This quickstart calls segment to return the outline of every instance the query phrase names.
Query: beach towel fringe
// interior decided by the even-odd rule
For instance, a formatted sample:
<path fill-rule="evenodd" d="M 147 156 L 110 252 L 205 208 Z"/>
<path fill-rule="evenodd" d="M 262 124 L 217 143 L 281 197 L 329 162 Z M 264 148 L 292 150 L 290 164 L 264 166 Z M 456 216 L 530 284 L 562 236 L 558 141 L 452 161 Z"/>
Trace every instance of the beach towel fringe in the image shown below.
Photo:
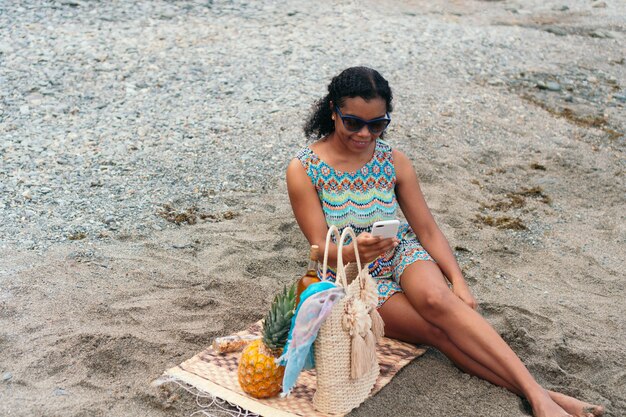
<path fill-rule="evenodd" d="M 201 409 L 190 414 L 190 417 L 201 415 L 208 417 L 259 417 L 259 415 L 244 409 L 237 405 L 220 398 L 199 390 L 185 382 L 181 381 L 177 378 L 170 376 L 163 376 L 152 383 L 152 386 L 159 387 L 167 383 L 174 383 L 183 389 L 196 397 L 196 403 Z"/>

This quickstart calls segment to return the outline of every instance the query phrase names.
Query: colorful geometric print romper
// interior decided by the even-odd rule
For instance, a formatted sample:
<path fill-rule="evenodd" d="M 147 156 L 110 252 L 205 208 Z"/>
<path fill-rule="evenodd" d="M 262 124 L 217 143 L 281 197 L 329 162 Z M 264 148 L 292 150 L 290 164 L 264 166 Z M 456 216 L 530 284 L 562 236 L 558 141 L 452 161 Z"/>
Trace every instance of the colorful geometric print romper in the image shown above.
<path fill-rule="evenodd" d="M 356 172 L 345 172 L 336 170 L 319 158 L 309 147 L 305 147 L 297 155 L 315 187 L 321 202 L 327 225 L 335 225 L 341 233 L 345 227 L 351 226 L 357 236 L 363 232 L 370 232 L 374 221 L 396 219 L 398 206 L 395 193 L 396 175 L 392 157 L 392 148 L 386 143 L 378 138 L 372 159 Z M 401 243 L 368 265 L 370 274 L 377 281 L 379 297 L 378 308 L 394 294 L 402 291 L 399 282 L 404 269 L 417 260 L 433 260 L 419 242 L 415 234 L 406 222 L 402 222 L 397 236 Z M 317 274 L 323 279 L 335 280 L 335 270 L 328 271 L 328 276 L 323 278 L 321 269 Z"/>

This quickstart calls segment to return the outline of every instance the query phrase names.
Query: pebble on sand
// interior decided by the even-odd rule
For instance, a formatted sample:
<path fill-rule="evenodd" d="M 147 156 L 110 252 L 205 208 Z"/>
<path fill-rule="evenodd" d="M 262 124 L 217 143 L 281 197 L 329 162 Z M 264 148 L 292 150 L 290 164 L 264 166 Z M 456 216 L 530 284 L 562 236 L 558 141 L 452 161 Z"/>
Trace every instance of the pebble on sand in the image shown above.
<path fill-rule="evenodd" d="M 540 81 L 538 82 L 537 83 L 537 87 L 540 89 L 552 91 L 560 91 L 562 86 L 558 83 L 553 81 L 545 82 Z"/>

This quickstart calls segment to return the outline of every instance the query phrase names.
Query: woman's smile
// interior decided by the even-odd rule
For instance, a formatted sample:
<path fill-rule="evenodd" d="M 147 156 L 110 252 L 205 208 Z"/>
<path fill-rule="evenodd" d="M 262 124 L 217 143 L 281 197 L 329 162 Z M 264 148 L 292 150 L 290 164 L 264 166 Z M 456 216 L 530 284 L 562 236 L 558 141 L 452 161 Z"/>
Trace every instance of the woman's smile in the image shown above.
<path fill-rule="evenodd" d="M 357 138 L 350 138 L 350 139 L 354 145 L 358 148 L 363 149 L 367 148 L 373 141 L 370 139 L 364 140 Z"/>

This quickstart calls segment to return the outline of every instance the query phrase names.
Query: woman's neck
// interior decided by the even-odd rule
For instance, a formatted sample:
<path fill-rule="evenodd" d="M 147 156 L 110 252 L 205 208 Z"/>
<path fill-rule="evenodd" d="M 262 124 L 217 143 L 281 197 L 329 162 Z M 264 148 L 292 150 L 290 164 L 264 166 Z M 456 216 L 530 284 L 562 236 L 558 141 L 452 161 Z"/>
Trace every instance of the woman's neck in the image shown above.
<path fill-rule="evenodd" d="M 339 138 L 333 132 L 321 140 L 320 146 L 313 150 L 328 164 L 339 171 L 353 172 L 359 169 L 371 160 L 376 146 L 376 140 L 373 140 L 371 146 L 359 152 L 352 150 Z"/>

